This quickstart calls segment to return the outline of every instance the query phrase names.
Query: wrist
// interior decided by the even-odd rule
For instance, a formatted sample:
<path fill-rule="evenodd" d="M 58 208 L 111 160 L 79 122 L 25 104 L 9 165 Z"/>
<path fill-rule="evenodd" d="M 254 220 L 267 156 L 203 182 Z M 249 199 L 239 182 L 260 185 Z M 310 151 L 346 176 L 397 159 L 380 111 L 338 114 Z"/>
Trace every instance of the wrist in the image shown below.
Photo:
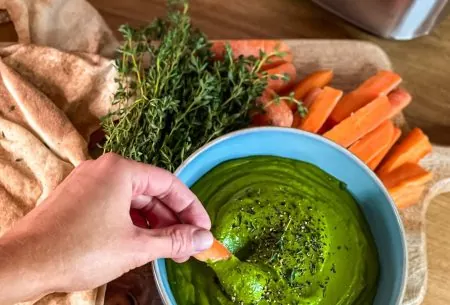
<path fill-rule="evenodd" d="M 42 240 L 36 232 L 26 232 L 13 229 L 4 236 L 0 238 L 0 304 L 34 300 L 52 292 L 57 291 L 57 282 L 51 269 L 51 264 L 45 258 L 51 256 L 50 250 L 46 245 L 41 243 Z"/>

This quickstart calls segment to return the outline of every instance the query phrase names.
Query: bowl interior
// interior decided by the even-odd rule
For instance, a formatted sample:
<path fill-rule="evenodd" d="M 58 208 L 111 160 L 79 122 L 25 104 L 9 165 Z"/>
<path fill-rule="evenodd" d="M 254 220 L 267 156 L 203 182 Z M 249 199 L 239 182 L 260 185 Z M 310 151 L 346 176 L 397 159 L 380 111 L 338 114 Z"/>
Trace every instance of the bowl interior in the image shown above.
<path fill-rule="evenodd" d="M 403 227 L 397 211 L 392 201 L 376 175 L 359 160 L 346 150 L 322 137 L 293 129 L 266 127 L 248 129 L 226 135 L 200 149 L 181 165 L 176 174 L 186 185 L 191 186 L 201 177 L 215 166 L 227 160 L 256 155 L 269 155 L 285 157 L 309 162 L 319 167 L 347 184 L 348 188 L 358 202 L 368 222 L 378 250 L 380 265 L 380 275 L 377 294 L 373 305 L 396 305 L 400 304 L 405 289 L 407 256 Z M 154 271 L 158 288 L 162 298 L 166 305 L 175 305 L 176 303 L 171 291 L 166 274 L 165 260 L 161 259 L 154 262 Z"/>

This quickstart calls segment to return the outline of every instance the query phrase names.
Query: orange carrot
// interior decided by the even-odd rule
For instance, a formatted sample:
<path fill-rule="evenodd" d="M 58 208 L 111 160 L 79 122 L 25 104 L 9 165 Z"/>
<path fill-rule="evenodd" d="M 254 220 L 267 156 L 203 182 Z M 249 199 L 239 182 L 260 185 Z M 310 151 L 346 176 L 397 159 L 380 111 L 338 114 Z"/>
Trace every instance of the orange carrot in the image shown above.
<path fill-rule="evenodd" d="M 381 151 L 370 161 L 367 164 L 370 169 L 375 170 L 384 158 L 400 137 L 401 135 L 401 130 L 395 126 L 392 136 L 388 145 Z"/>
<path fill-rule="evenodd" d="M 426 183 L 432 179 L 432 174 L 415 163 L 406 163 L 393 170 L 393 171 L 382 176 L 380 178 L 388 190 L 388 191 L 398 208 L 405 208 L 417 203 L 422 195 L 422 194 L 425 189 Z"/>
<path fill-rule="evenodd" d="M 277 51 L 285 54 L 281 57 L 277 56 L 271 56 L 263 66 L 263 69 L 271 68 L 281 64 L 293 61 L 293 56 L 289 46 L 285 42 L 278 40 L 218 40 L 213 42 L 211 49 L 214 54 L 216 59 L 219 60 L 223 59 L 225 54 L 225 44 L 229 44 L 233 53 L 234 58 L 238 58 L 240 56 L 248 57 L 252 56 L 257 58 L 260 57 L 260 51 L 269 54 Z"/>
<path fill-rule="evenodd" d="M 317 133 L 324 123 L 342 96 L 343 92 L 339 90 L 329 87 L 325 87 L 318 95 L 312 104 L 309 110 L 307 115 L 299 127 L 301 129 L 313 133 Z"/>
<path fill-rule="evenodd" d="M 303 105 L 308 109 L 312 104 L 313 102 L 322 91 L 322 89 L 320 88 L 313 88 L 304 98 L 302 101 Z M 297 105 L 296 103 L 288 102 L 288 104 L 292 111 L 296 111 L 297 109 Z"/>
<path fill-rule="evenodd" d="M 423 132 L 420 128 L 414 128 L 397 146 L 393 148 L 387 158 L 382 164 L 379 170 L 377 170 L 377 174 L 381 176 L 391 172 L 402 165 L 406 163 L 417 163 L 432 150 L 432 147 L 427 136 Z"/>
<path fill-rule="evenodd" d="M 317 71 L 307 76 L 299 82 L 295 89 L 295 98 L 299 100 L 303 100 L 311 90 L 315 88 L 321 88 L 329 84 L 333 77 L 333 70 L 320 70 L 322 71 Z"/>
<path fill-rule="evenodd" d="M 268 82 L 267 87 L 273 90 L 278 93 L 284 89 L 290 86 L 295 82 L 296 78 L 296 70 L 295 66 L 291 63 L 285 63 L 265 71 L 268 73 Z M 272 77 L 277 77 L 276 79 L 272 79 Z M 282 78 L 287 77 L 287 80 Z"/>
<path fill-rule="evenodd" d="M 230 259 L 232 255 L 227 248 L 215 239 L 214 240 L 212 247 L 207 250 L 204 251 L 193 256 L 198 260 L 204 262 L 208 261 L 213 262 Z"/>
<path fill-rule="evenodd" d="M 389 193 L 396 205 L 398 209 L 406 208 L 418 203 L 422 195 L 426 188 L 426 185 L 408 186 L 410 185 L 402 185 L 388 189 Z"/>
<path fill-rule="evenodd" d="M 348 117 L 354 112 L 368 104 L 377 97 L 386 95 L 398 86 L 402 80 L 399 75 L 391 71 L 381 71 L 368 79 L 356 89 L 344 96 L 334 110 L 330 117 L 331 124 L 336 124 L 342 121 Z"/>
<path fill-rule="evenodd" d="M 385 121 L 390 111 L 390 104 L 386 96 L 381 96 L 357 111 L 351 116 L 342 121 L 324 134 L 325 137 L 346 148 L 373 130 L 384 121 Z"/>
<path fill-rule="evenodd" d="M 293 114 L 286 102 L 283 100 L 278 101 L 274 99 L 276 94 L 270 89 L 266 89 L 262 96 L 256 102 L 257 106 L 262 108 L 261 112 L 251 113 L 252 120 L 252 124 L 256 126 L 266 126 L 270 125 L 282 127 L 291 127 L 293 122 Z"/>
<path fill-rule="evenodd" d="M 323 91 L 321 88 L 313 88 L 313 89 L 309 91 L 302 101 L 304 106 L 308 108 L 311 106 L 316 99 L 319 94 Z"/>
<path fill-rule="evenodd" d="M 291 127 L 294 128 L 299 128 L 300 124 L 302 123 L 303 119 L 299 112 L 295 111 L 297 112 L 294 112 L 293 117 L 293 122 Z"/>
<path fill-rule="evenodd" d="M 402 184 L 415 185 L 421 185 L 426 183 L 430 181 L 432 177 L 432 173 L 426 170 L 416 163 L 405 163 L 397 168 L 390 172 L 385 174 L 379 175 L 379 178 L 388 189 L 398 186 Z"/>
<path fill-rule="evenodd" d="M 349 151 L 358 157 L 362 161 L 367 164 L 374 158 L 383 150 L 388 147 L 392 139 L 394 131 L 394 125 L 389 119 L 384 122 L 375 129 L 367 134 L 359 140 L 349 147 Z"/>
<path fill-rule="evenodd" d="M 397 88 L 390 93 L 388 95 L 389 102 L 391 103 L 391 112 L 388 118 L 392 118 L 399 114 L 411 101 L 413 99 L 407 90 L 401 88 Z"/>

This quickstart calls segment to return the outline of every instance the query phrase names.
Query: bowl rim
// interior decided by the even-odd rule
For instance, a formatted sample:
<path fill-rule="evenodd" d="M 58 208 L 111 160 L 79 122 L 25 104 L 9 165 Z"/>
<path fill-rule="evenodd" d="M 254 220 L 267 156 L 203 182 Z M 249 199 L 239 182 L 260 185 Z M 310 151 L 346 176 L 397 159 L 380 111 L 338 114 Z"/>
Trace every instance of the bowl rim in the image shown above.
<path fill-rule="evenodd" d="M 251 133 L 257 133 L 269 130 L 296 134 L 308 137 L 322 142 L 345 154 L 358 164 L 368 175 L 372 177 L 387 199 L 394 213 L 398 225 L 400 229 L 401 238 L 402 245 L 404 250 L 403 253 L 404 264 L 403 268 L 402 277 L 401 290 L 396 300 L 395 304 L 400 305 L 405 296 L 408 272 L 408 254 L 405 230 L 398 210 L 387 190 L 379 178 L 367 165 L 345 148 L 322 136 L 294 128 L 267 126 L 265 127 L 250 127 L 227 133 L 209 142 L 202 146 L 194 152 L 178 167 L 174 173 L 176 176 L 194 159 L 199 155 L 213 146 L 230 138 L 241 135 Z M 158 277 L 159 271 L 157 265 L 157 260 L 152 261 L 152 269 L 155 283 L 163 304 L 167 305 L 171 305 L 167 295 Z"/>

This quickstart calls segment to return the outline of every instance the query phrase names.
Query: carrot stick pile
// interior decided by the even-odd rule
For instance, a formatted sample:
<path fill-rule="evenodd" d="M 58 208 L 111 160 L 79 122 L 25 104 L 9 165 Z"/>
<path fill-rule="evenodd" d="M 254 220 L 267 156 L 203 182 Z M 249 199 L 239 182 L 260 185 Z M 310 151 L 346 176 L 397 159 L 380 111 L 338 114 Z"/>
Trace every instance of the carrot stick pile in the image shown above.
<path fill-rule="evenodd" d="M 284 42 L 273 40 L 228 40 L 235 56 L 258 56 L 263 52 L 269 54 L 277 50 L 282 50 L 285 56 L 273 57 L 262 69 L 270 75 L 284 75 L 288 78 L 281 79 L 269 78 L 267 89 L 256 104 L 265 110 L 252 116 L 253 126 L 274 126 L 295 128 L 321 135 L 348 149 L 374 171 L 385 185 L 399 208 L 407 207 L 418 202 L 427 182 L 431 179 L 431 174 L 417 164 L 421 159 L 431 152 L 431 145 L 427 136 L 418 128 L 414 129 L 397 144 L 401 136 L 401 130 L 390 121 L 411 103 L 412 98 L 408 91 L 399 87 L 403 79 L 393 71 L 382 70 L 370 77 L 352 91 L 345 94 L 340 90 L 329 86 L 333 79 L 333 71 L 329 69 L 316 71 L 298 80 L 293 60 L 293 53 Z M 309 111 L 306 115 L 301 115 L 297 110 L 297 105 L 282 97 L 283 93 L 303 102 L 303 107 Z M 224 49 L 225 41 L 214 42 L 213 50 L 219 60 Z M 273 98 L 280 94 L 275 104 Z"/>
<path fill-rule="evenodd" d="M 284 52 L 282 56 L 273 56 L 263 65 L 262 71 L 269 76 L 267 87 L 263 94 L 254 104 L 264 111 L 252 113 L 252 124 L 256 126 L 274 126 L 294 128 L 321 135 L 346 148 L 361 160 L 376 173 L 387 189 L 398 208 L 405 208 L 418 203 L 428 183 L 433 175 L 419 165 L 419 161 L 432 151 L 432 147 L 428 138 L 419 128 L 415 128 L 397 143 L 401 137 L 401 130 L 390 121 L 411 103 L 412 97 L 405 89 L 398 87 L 402 81 L 400 76 L 392 71 L 383 70 L 370 77 L 351 92 L 345 93 L 330 86 L 334 75 L 332 70 L 321 70 L 313 72 L 302 79 L 297 79 L 297 72 L 293 62 L 293 54 L 285 42 L 274 40 L 231 40 L 229 41 L 214 41 L 212 50 L 217 60 L 223 58 L 226 42 L 230 45 L 234 56 L 260 56 L 262 52 L 269 54 L 279 51 Z M 217 260 L 230 258 L 230 254 L 219 242 L 215 241 L 212 248 L 205 254 L 197 255 L 199 260 Z M 283 96 L 294 97 L 296 101 L 302 101 L 303 107 L 309 111 L 302 115 L 297 108 L 298 104 Z M 285 77 L 276 79 L 281 75 Z"/>

